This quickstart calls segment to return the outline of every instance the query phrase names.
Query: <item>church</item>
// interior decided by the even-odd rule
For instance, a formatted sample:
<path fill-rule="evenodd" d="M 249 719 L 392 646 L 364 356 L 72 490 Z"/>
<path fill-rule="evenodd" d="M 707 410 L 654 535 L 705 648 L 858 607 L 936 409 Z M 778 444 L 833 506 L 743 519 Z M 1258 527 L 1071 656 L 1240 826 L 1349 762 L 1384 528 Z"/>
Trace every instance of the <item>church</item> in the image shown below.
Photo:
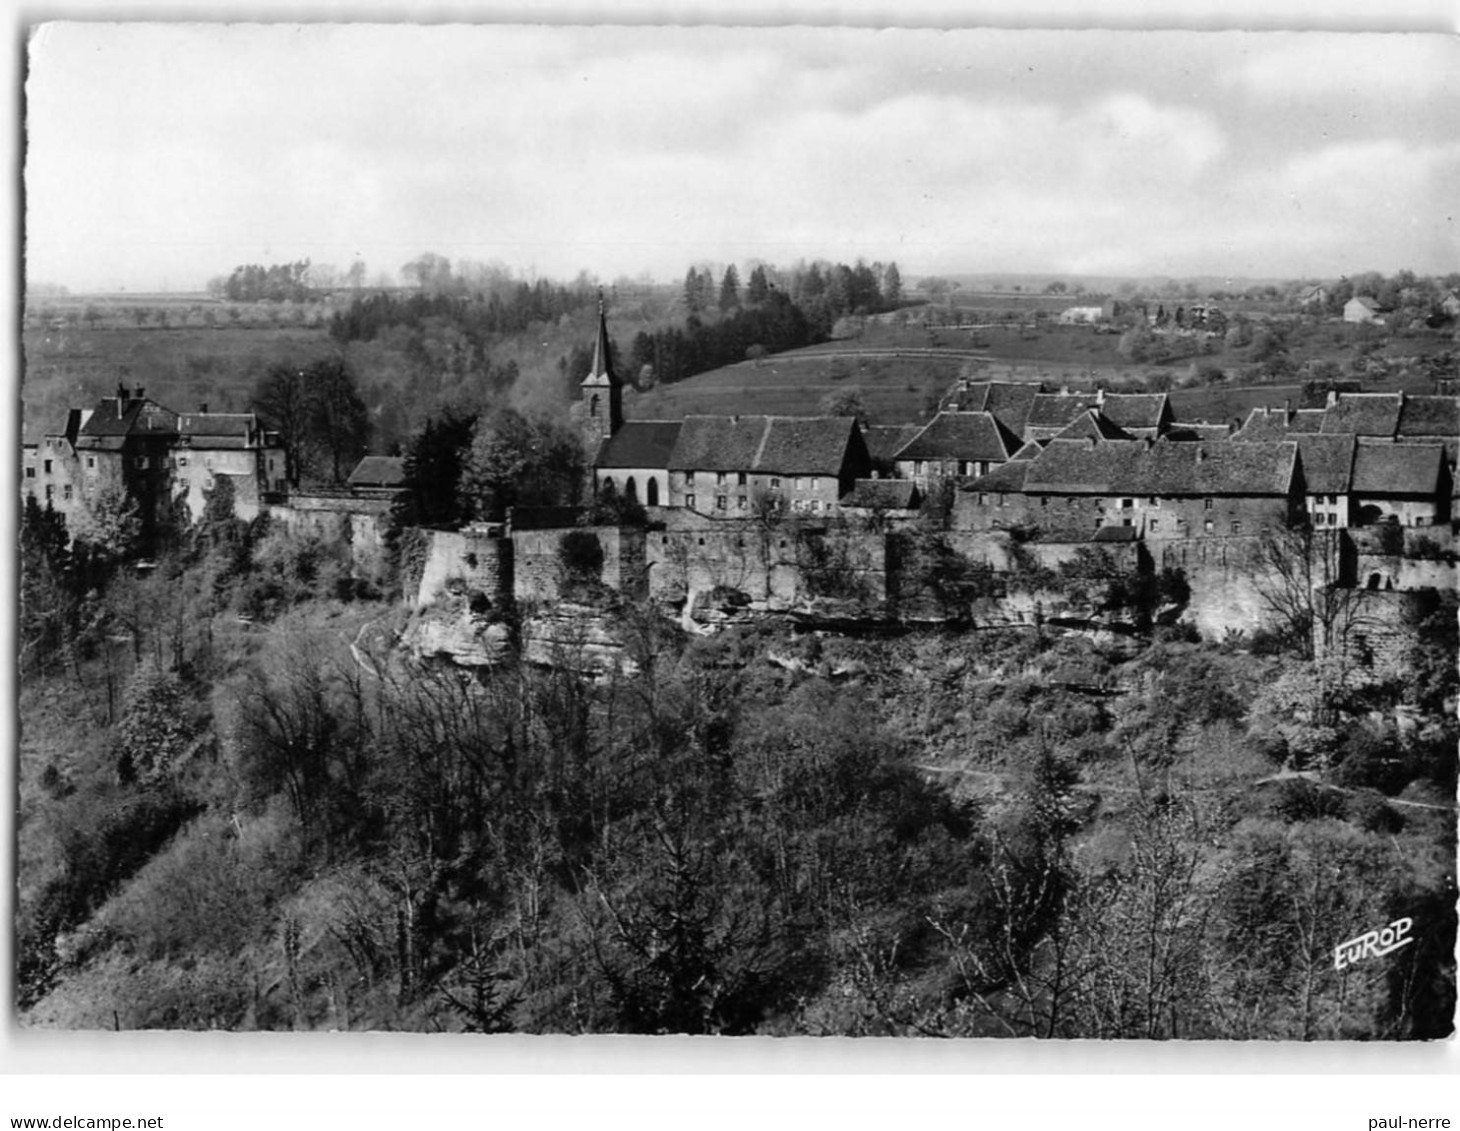
<path fill-rule="evenodd" d="M 861 427 L 854 418 L 834 416 L 797 417 L 762 415 L 688 415 L 681 421 L 626 421 L 623 416 L 623 384 L 613 368 L 603 305 L 600 300 L 592 364 L 572 411 L 592 472 L 592 491 L 595 498 L 607 491 L 648 508 L 674 507 L 714 518 L 747 518 L 769 501 L 795 514 L 822 515 L 836 514 L 859 480 L 870 475 L 871 459 Z"/>

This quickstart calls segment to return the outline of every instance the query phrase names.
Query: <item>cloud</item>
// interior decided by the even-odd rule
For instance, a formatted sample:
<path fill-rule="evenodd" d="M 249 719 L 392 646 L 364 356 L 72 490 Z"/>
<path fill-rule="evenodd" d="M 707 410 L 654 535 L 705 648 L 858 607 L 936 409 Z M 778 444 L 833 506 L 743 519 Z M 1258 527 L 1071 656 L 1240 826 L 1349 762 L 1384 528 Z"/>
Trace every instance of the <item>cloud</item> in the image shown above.
<path fill-rule="evenodd" d="M 1419 100 L 1457 93 L 1460 68 L 1460 43 L 1447 34 L 1399 34 L 1377 35 L 1301 34 L 1251 37 L 1249 44 L 1250 58 L 1231 72 L 1227 82 L 1262 98 L 1317 100 L 1341 96 Z"/>

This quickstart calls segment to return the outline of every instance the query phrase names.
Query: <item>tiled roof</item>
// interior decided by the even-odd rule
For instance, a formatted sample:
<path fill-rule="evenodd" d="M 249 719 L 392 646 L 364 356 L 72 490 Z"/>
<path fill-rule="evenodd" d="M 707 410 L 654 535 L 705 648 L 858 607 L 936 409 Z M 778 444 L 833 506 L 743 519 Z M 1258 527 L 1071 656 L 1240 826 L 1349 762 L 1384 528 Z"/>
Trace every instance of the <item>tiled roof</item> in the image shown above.
<path fill-rule="evenodd" d="M 1024 490 L 1034 493 L 1074 494 L 1185 495 L 1285 495 L 1291 484 L 1297 452 L 1295 443 L 1092 444 L 1087 441 L 1052 441 L 1041 456 L 1030 464 Z"/>
<path fill-rule="evenodd" d="M 853 489 L 842 501 L 842 506 L 887 509 L 912 509 L 918 505 L 920 495 L 916 484 L 909 480 L 887 479 L 857 479 Z"/>
<path fill-rule="evenodd" d="M 900 425 L 867 425 L 862 430 L 870 458 L 875 462 L 891 462 L 897 452 L 922 430 L 922 426 L 917 424 L 904 424 Z"/>
<path fill-rule="evenodd" d="M 1050 394 L 1040 393 L 1035 396 L 1026 420 L 1025 428 L 1035 428 L 1059 430 L 1070 424 L 1081 414 L 1097 406 L 1097 394 Z"/>
<path fill-rule="evenodd" d="M 1358 494 L 1384 496 L 1407 495 L 1433 496 L 1436 492 L 1444 464 L 1444 448 L 1438 444 L 1359 444 L 1356 449 L 1353 468 L 1353 491 Z"/>
<path fill-rule="evenodd" d="M 1004 429 L 989 412 L 942 412 L 895 455 L 898 460 L 921 459 L 954 459 L 976 461 L 1004 462 L 1018 441 Z"/>
<path fill-rule="evenodd" d="M 1025 443 L 1009 457 L 1011 461 L 1032 461 L 1040 455 L 1049 442 L 1048 440 L 1032 440 Z"/>
<path fill-rule="evenodd" d="M 1100 406 L 1100 411 L 1115 424 L 1123 429 L 1157 430 L 1170 421 L 1171 415 L 1168 397 L 1165 393 L 1145 394 L 1111 394 L 1107 393 Z"/>
<path fill-rule="evenodd" d="M 257 426 L 254 413 L 184 413 L 178 415 L 178 431 L 183 436 L 239 436 L 247 438 Z"/>
<path fill-rule="evenodd" d="M 1325 413 L 1322 409 L 1298 409 L 1293 413 L 1288 425 L 1289 432 L 1293 434 L 1315 434 L 1321 432 Z"/>
<path fill-rule="evenodd" d="M 1430 437 L 1452 440 L 1460 437 L 1460 398 L 1452 396 L 1437 396 L 1420 395 L 1404 397 L 1397 427 L 1397 434 L 1401 437 Z"/>
<path fill-rule="evenodd" d="M 1302 435 L 1296 438 L 1307 494 L 1346 494 L 1350 488 L 1356 439 L 1353 435 Z"/>
<path fill-rule="evenodd" d="M 854 417 L 786 417 L 752 416 L 730 417 L 690 416 L 685 417 L 668 464 L 673 470 L 744 471 L 790 474 L 839 475 L 849 455 L 855 455 L 857 447 L 866 450 Z"/>
<path fill-rule="evenodd" d="M 130 399 L 119 413 L 118 398 L 108 397 L 100 400 L 89 418 L 80 430 L 81 437 L 123 437 L 131 435 L 151 433 L 174 433 L 177 426 L 177 415 L 148 399 Z"/>
<path fill-rule="evenodd" d="M 1027 476 L 1033 463 L 1027 460 L 1011 460 L 967 484 L 962 489 L 967 491 L 997 493 L 1019 493 L 1024 491 Z"/>
<path fill-rule="evenodd" d="M 1269 442 L 1278 441 L 1288 438 L 1291 413 L 1281 408 L 1276 409 L 1266 406 L 1259 406 L 1251 409 L 1245 422 L 1231 439 L 1241 442 Z"/>
<path fill-rule="evenodd" d="M 1006 382 L 978 382 L 956 392 L 949 405 L 961 411 L 980 411 L 993 413 L 1003 425 L 1016 434 L 1022 434 L 1031 407 L 1038 392 L 1038 385 Z"/>
<path fill-rule="evenodd" d="M 1223 423 L 1191 422 L 1173 423 L 1161 438 L 1166 441 L 1187 442 L 1199 441 L 1204 442 L 1215 442 L 1227 440 L 1232 437 L 1231 425 Z"/>
<path fill-rule="evenodd" d="M 368 456 L 362 458 L 348 478 L 350 486 L 371 487 L 396 487 L 405 485 L 404 460 L 398 457 Z"/>
<path fill-rule="evenodd" d="M 1402 394 L 1341 394 L 1336 402 L 1325 410 L 1321 430 L 1325 434 L 1340 433 L 1391 438 L 1395 435 L 1401 410 Z"/>
<path fill-rule="evenodd" d="M 1078 417 L 1067 427 L 1056 435 L 1055 439 L 1093 439 L 1098 442 L 1113 441 L 1131 441 L 1133 437 L 1106 417 L 1099 410 L 1091 409 Z"/>
<path fill-rule="evenodd" d="M 667 468 L 681 429 L 681 423 L 677 421 L 632 421 L 623 423 L 615 434 L 601 446 L 596 463 L 596 467 L 619 469 L 650 469 Z"/>

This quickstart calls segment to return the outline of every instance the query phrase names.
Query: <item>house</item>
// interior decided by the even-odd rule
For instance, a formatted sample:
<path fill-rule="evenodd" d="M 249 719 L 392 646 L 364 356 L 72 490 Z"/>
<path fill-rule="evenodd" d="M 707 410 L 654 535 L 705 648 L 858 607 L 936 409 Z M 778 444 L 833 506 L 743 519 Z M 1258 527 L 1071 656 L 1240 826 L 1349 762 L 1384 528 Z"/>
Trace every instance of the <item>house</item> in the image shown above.
<path fill-rule="evenodd" d="M 347 479 L 347 484 L 353 494 L 363 497 L 385 497 L 392 498 L 404 491 L 407 486 L 407 479 L 404 459 L 399 457 L 367 456 L 361 459 Z"/>
<path fill-rule="evenodd" d="M 130 391 L 120 384 L 115 395 L 101 399 L 91 411 L 68 417 L 68 433 L 72 422 L 80 422 L 73 439 L 62 436 L 74 449 L 72 508 L 58 508 L 71 520 L 110 490 L 118 491 L 135 504 L 142 552 L 151 552 L 170 503 L 171 474 L 170 453 L 178 437 L 178 415 L 147 398 L 142 386 Z"/>
<path fill-rule="evenodd" d="M 1402 393 L 1384 394 L 1341 393 L 1329 392 L 1320 430 L 1325 435 L 1343 433 L 1378 439 L 1393 439 L 1397 434 L 1404 397 Z"/>
<path fill-rule="evenodd" d="M 1444 444 L 1448 461 L 1453 468 L 1460 455 L 1460 399 L 1453 396 L 1407 395 L 1403 397 L 1395 432 L 1395 439 L 1400 442 L 1438 442 Z"/>
<path fill-rule="evenodd" d="M 198 412 L 177 415 L 177 439 L 170 455 L 174 494 L 180 490 L 193 522 L 202 518 L 207 496 L 222 476 L 231 484 L 235 516 L 248 521 L 259 513 L 264 493 L 287 491 L 286 452 L 276 433 L 266 431 L 255 413 L 209 413 L 205 404 Z"/>
<path fill-rule="evenodd" d="M 1037 385 L 1012 382 L 972 382 L 960 381 L 944 406 L 953 411 L 989 412 L 1007 429 L 1016 436 L 1023 435 L 1029 413 L 1039 389 Z"/>
<path fill-rule="evenodd" d="M 925 427 L 916 423 L 893 425 L 863 425 L 862 429 L 875 477 L 887 477 L 895 474 L 895 455 L 904 447 Z"/>
<path fill-rule="evenodd" d="M 1446 294 L 1439 304 L 1441 311 L 1451 319 L 1460 317 L 1460 297 L 1453 289 Z"/>
<path fill-rule="evenodd" d="M 1347 528 L 1353 522 L 1352 476 L 1357 440 L 1353 435 L 1302 434 L 1295 437 L 1303 474 L 1306 513 L 1311 524 L 1316 528 Z"/>
<path fill-rule="evenodd" d="M 748 517 L 761 496 L 782 499 L 790 512 L 814 514 L 832 513 L 857 479 L 870 477 L 870 458 L 857 421 L 851 417 L 707 416 L 691 415 L 683 421 L 669 460 L 669 505 L 720 517 Z"/>
<path fill-rule="evenodd" d="M 1324 308 L 1327 304 L 1330 292 L 1324 284 L 1316 284 L 1303 289 L 1296 298 L 1297 305 L 1304 309 L 1311 310 Z"/>
<path fill-rule="evenodd" d="M 1304 511 L 1302 479 L 1296 443 L 1173 443 L 1159 442 L 1097 443 L 1091 440 L 1054 440 L 1032 461 L 1014 461 L 965 487 L 957 513 L 975 529 L 1009 526 L 1035 527 L 1042 530 L 1084 530 L 1089 538 L 1103 526 L 1133 526 L 1149 539 L 1249 535 L 1300 516 Z"/>
<path fill-rule="evenodd" d="M 1129 442 L 1135 437 L 1116 425 L 1097 409 L 1090 409 L 1080 415 L 1068 426 L 1053 438 L 1062 440 L 1089 439 L 1098 442 Z"/>
<path fill-rule="evenodd" d="M 1443 446 L 1439 444 L 1405 444 L 1359 443 L 1355 451 L 1352 481 L 1353 504 L 1357 524 L 1394 523 L 1403 526 L 1428 526 L 1448 520 L 1452 481 Z"/>
<path fill-rule="evenodd" d="M 1353 296 L 1343 307 L 1343 318 L 1345 322 L 1358 324 L 1371 323 L 1382 323 L 1381 311 L 1376 301 L 1368 296 Z"/>
<path fill-rule="evenodd" d="M 1167 394 L 1117 394 L 1098 389 L 1089 393 L 1037 393 L 1032 400 L 1022 434 L 1024 440 L 1053 439 L 1066 429 L 1081 415 L 1093 409 L 1097 410 L 1111 422 L 1134 438 L 1155 439 L 1172 425 L 1173 415 Z"/>
<path fill-rule="evenodd" d="M 1057 322 L 1062 325 L 1091 324 L 1102 320 L 1105 316 L 1104 309 L 1100 306 L 1073 306 L 1061 311 L 1057 318 Z"/>
<path fill-rule="evenodd" d="M 894 461 L 898 476 L 914 481 L 925 491 L 932 480 L 939 479 L 975 477 L 1006 461 L 1019 444 L 1018 438 L 1007 429 L 989 412 L 944 411 L 940 413 L 895 454 Z"/>

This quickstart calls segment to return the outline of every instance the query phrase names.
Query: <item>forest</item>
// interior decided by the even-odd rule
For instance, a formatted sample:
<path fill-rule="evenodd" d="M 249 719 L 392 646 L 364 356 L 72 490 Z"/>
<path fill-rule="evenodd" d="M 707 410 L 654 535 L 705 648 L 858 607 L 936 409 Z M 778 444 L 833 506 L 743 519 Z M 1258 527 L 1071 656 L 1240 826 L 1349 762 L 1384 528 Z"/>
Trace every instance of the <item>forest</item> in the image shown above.
<path fill-rule="evenodd" d="M 550 663 L 465 668 L 414 657 L 396 644 L 414 612 L 399 605 L 397 577 L 358 577 L 345 548 L 233 516 L 220 497 L 189 537 L 142 575 L 67 537 L 36 507 L 22 528 L 28 637 L 21 684 L 19 995 L 21 1025 L 36 1027 L 403 1030 L 473 1032 L 1420 1040 L 1448 1034 L 1454 1009 L 1455 599 L 1440 595 L 1411 602 L 1412 644 L 1400 658 L 1348 667 L 1234 639 L 1205 643 L 1176 627 L 1128 636 L 1054 629 L 828 632 L 778 618 L 690 638 L 655 610 L 597 597 L 627 661 L 598 679 L 584 677 L 570 641 Z M 1335 946 L 1404 917 L 1417 941 L 1393 954 L 1335 969 Z"/>

